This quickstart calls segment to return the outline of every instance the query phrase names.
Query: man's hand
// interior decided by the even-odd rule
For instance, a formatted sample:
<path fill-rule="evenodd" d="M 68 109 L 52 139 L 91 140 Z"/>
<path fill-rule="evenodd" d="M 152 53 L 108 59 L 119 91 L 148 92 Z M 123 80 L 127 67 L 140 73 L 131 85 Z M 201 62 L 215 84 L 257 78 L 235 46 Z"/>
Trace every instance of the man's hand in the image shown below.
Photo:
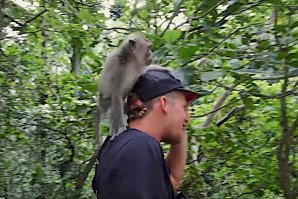
<path fill-rule="evenodd" d="M 181 140 L 179 144 L 175 144 L 171 145 L 171 148 L 166 160 L 171 171 L 171 176 L 170 176 L 172 184 L 175 190 L 178 190 L 182 182 L 183 178 L 186 161 L 187 155 L 187 137 L 186 133 L 182 133 L 181 136 Z"/>

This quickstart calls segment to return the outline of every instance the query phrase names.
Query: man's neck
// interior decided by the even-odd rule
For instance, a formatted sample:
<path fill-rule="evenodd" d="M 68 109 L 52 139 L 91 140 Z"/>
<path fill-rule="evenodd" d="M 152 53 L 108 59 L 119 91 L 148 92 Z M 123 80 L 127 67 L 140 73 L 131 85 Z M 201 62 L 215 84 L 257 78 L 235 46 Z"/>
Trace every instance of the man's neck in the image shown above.
<path fill-rule="evenodd" d="M 150 118 L 146 118 L 141 119 L 137 119 L 129 123 L 129 128 L 134 128 L 147 133 L 153 137 L 158 141 L 160 142 L 161 140 L 161 131 L 159 126 L 158 123 L 153 120 L 150 120 Z"/>

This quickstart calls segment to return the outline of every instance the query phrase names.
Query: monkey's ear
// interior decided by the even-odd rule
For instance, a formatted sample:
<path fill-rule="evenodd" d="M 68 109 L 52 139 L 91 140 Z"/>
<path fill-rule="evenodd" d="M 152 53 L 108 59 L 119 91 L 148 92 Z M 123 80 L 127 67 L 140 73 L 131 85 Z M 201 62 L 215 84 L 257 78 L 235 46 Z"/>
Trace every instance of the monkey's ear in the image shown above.
<path fill-rule="evenodd" d="M 130 50 L 134 50 L 136 45 L 136 41 L 130 39 L 129 42 L 129 48 Z"/>

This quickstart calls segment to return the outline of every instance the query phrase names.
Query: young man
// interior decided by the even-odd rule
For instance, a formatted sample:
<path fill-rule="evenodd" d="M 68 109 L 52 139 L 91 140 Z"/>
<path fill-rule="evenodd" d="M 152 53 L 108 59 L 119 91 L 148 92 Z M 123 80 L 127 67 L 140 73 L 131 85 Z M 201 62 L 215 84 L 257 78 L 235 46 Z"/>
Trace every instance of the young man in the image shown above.
<path fill-rule="evenodd" d="M 187 141 L 186 128 L 190 118 L 188 109 L 191 102 L 199 97 L 199 94 L 186 89 L 182 86 L 181 82 L 173 77 L 168 70 L 155 69 L 151 69 L 141 76 L 135 85 L 128 100 L 128 129 L 113 139 L 105 141 L 97 157 L 99 164 L 96 165 L 96 172 L 93 181 L 93 188 L 98 198 L 103 199 L 175 199 L 176 191 L 182 182 L 186 160 Z M 165 160 L 160 142 L 164 142 L 171 145 L 170 152 Z"/>

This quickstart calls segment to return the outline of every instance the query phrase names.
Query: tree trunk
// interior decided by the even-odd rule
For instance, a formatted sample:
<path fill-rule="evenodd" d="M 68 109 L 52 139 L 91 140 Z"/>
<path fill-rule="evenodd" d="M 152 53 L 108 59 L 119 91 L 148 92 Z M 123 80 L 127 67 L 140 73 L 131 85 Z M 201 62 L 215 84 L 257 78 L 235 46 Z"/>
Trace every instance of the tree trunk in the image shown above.
<path fill-rule="evenodd" d="M 80 72 L 81 53 L 82 44 L 82 40 L 81 42 L 80 38 L 74 38 L 72 39 L 72 43 L 73 53 L 71 59 L 71 72 L 79 76 Z"/>
<path fill-rule="evenodd" d="M 4 21 L 4 14 L 2 10 L 4 9 L 5 1 L 6 0 L 0 0 L 0 40 L 4 39 L 3 38 L 3 34 L 2 31 L 4 24 L 3 25 Z M 1 51 L 1 46 L 0 45 L 0 49 Z M 1 55 L 1 52 L 0 53 Z"/>
<path fill-rule="evenodd" d="M 47 131 L 41 126 L 44 126 L 43 121 L 38 121 L 38 126 L 37 130 L 38 134 L 37 141 L 41 147 L 41 150 L 39 156 L 39 160 L 40 164 L 45 171 L 48 165 L 46 160 L 47 152 Z M 43 40 L 42 45 L 43 48 L 46 49 L 48 45 L 48 35 L 46 31 L 46 20 L 44 16 L 41 23 L 41 24 Z M 47 198 L 48 193 L 47 192 L 47 185 L 44 181 L 39 184 L 41 185 L 40 189 L 39 198 Z M 45 95 L 41 85 L 38 89 L 39 96 L 38 96 L 40 104 L 46 104 L 46 95 Z M 41 52 L 41 56 L 45 63 L 46 63 L 45 66 L 48 66 L 49 59 L 47 53 Z M 46 73 L 47 67 L 44 69 L 44 73 Z"/>
<path fill-rule="evenodd" d="M 280 101 L 281 105 L 281 118 L 282 136 L 279 143 L 277 150 L 277 155 L 279 171 L 279 179 L 281 188 L 284 193 L 284 197 L 287 199 L 296 199 L 295 184 L 293 187 L 292 183 L 292 174 L 294 169 L 290 160 L 290 152 L 292 151 L 293 143 L 293 128 L 289 128 L 288 114 L 286 97 L 287 92 L 287 88 L 289 84 L 288 74 L 289 72 L 288 58 L 289 50 L 289 46 L 288 42 L 285 46 L 280 45 L 279 37 L 275 29 L 275 38 L 277 46 L 279 47 L 279 51 L 286 54 L 284 59 L 283 66 L 283 72 L 284 78 L 282 88 L 282 92 Z M 290 9 L 288 9 L 289 13 L 288 14 L 288 26 L 287 37 L 289 37 L 291 23 L 291 19 L 292 13 Z M 279 7 L 275 5 L 274 9 L 275 13 L 275 28 L 278 24 L 278 19 Z M 294 127 L 295 123 L 293 126 Z"/>
<path fill-rule="evenodd" d="M 0 28 L 3 27 L 3 23 L 2 25 L 4 18 L 4 14 L 2 10 L 4 9 L 5 1 L 6 0 L 0 0 Z"/>

